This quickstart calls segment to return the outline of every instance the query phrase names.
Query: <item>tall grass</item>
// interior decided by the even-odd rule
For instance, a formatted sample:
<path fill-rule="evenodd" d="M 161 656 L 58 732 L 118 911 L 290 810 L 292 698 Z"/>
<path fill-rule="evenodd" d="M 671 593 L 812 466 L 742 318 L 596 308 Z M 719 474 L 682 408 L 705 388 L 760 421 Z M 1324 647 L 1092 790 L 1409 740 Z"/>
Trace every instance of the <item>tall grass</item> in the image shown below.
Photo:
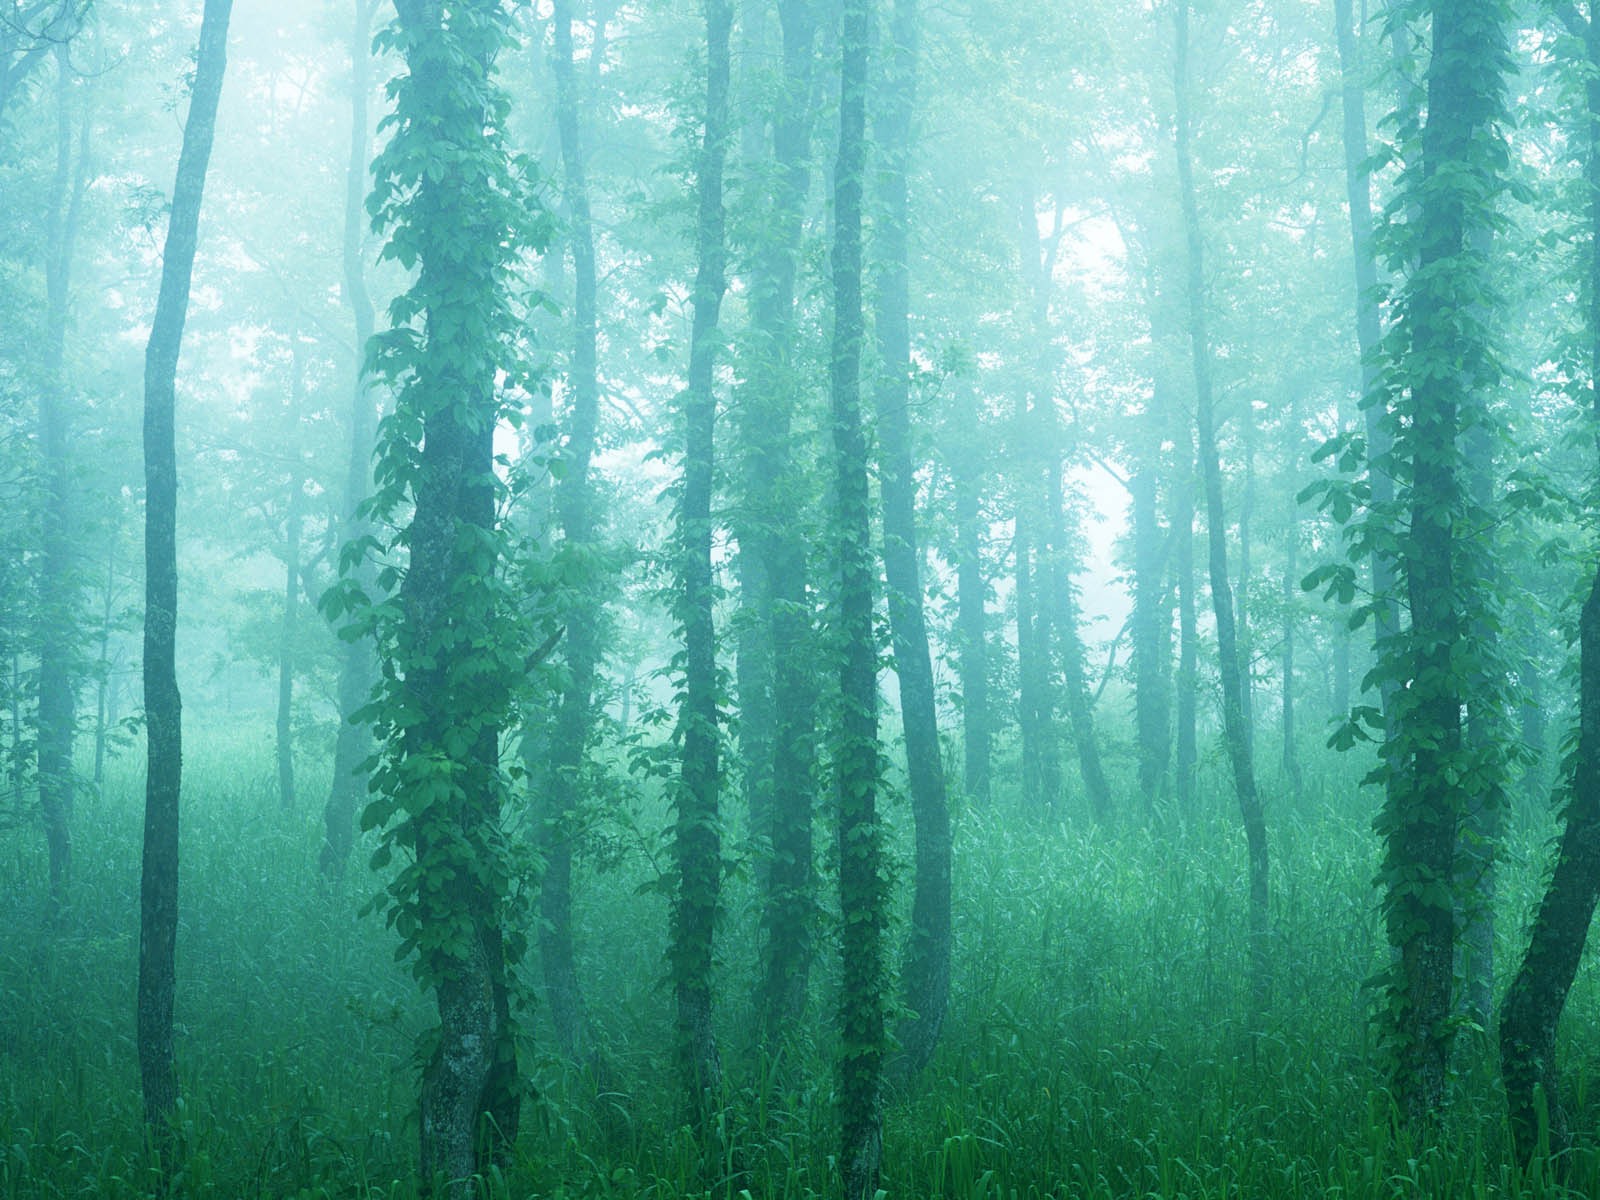
<path fill-rule="evenodd" d="M 1600 1165 L 1591 1146 L 1576 1154 L 1563 1181 L 1517 1172 L 1507 1157 L 1501 1099 L 1487 1037 L 1463 1034 L 1453 1110 L 1425 1146 L 1396 1131 L 1368 1041 L 1368 978 L 1384 953 L 1371 884 L 1376 852 L 1354 764 L 1324 760 L 1299 803 L 1274 804 L 1274 988 L 1259 1022 L 1247 1017 L 1243 844 L 1219 786 L 1209 810 L 1164 828 L 1029 824 L 1007 809 L 961 817 L 957 863 L 956 974 L 944 1038 L 931 1068 L 886 1104 L 885 1192 L 891 1197 L 981 1200 L 1273 1197 L 1550 1197 L 1600 1195 Z M 337 889 L 317 876 L 318 813 L 279 811 L 264 738 L 194 738 L 186 772 L 178 1000 L 185 1195 L 227 1197 L 414 1197 L 416 1038 L 432 1018 L 379 919 L 356 915 L 374 882 L 358 862 Z M 662 960 L 665 913 L 648 853 L 616 849 L 661 816 L 653 800 L 636 798 L 637 818 L 610 829 L 605 872 L 585 871 L 577 901 L 584 978 L 601 1051 L 581 1066 L 551 1057 L 535 1000 L 525 1052 L 532 1086 L 515 1161 L 483 1187 L 487 1196 L 803 1199 L 836 1194 L 829 1028 L 832 977 L 820 969 L 811 1016 L 775 1064 L 748 1053 L 754 913 L 746 875 L 731 876 L 719 978 L 728 1096 L 720 1156 L 709 1162 L 676 1120 Z M 153 1197 L 158 1186 L 141 1130 L 133 1031 L 142 768 L 121 762 L 103 797 L 80 802 L 73 908 L 55 925 L 46 916 L 42 839 L 30 828 L 0 835 L 0 1197 Z M 1527 812 L 1506 847 L 1498 962 L 1513 966 L 1542 877 L 1549 820 Z M 1595 1127 L 1600 998 L 1587 974 L 1573 995 L 1562 1053 L 1578 1129 Z M 314 810 L 319 781 L 308 777 L 301 791 Z"/>

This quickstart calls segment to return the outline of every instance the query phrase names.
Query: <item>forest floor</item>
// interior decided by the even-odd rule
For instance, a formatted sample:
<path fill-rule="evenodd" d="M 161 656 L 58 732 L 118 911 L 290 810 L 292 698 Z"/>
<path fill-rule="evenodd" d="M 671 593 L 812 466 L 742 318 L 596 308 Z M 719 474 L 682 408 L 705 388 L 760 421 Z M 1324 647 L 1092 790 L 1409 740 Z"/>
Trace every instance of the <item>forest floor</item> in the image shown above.
<path fill-rule="evenodd" d="M 1023 826 L 1015 813 L 966 814 L 958 827 L 955 981 L 943 1040 L 932 1066 L 886 1105 L 884 1194 L 892 1200 L 1077 1200 L 1600 1195 L 1600 993 L 1592 970 L 1581 975 L 1565 1017 L 1562 1055 L 1578 1149 L 1561 1184 L 1508 1162 L 1501 1091 L 1486 1036 L 1462 1032 L 1452 1113 L 1427 1147 L 1395 1134 L 1371 1038 L 1369 977 L 1383 955 L 1374 894 L 1373 796 L 1354 763 L 1328 759 L 1296 799 L 1272 798 L 1274 980 L 1269 1007 L 1255 1020 L 1246 1014 L 1244 848 L 1223 790 L 1187 828 Z M 359 860 L 339 887 L 318 877 L 320 782 L 307 770 L 304 811 L 279 809 L 267 744 L 192 737 L 186 764 L 178 1008 L 184 1170 L 174 1194 L 198 1197 L 414 1197 L 416 1043 L 431 1015 L 380 917 L 358 915 L 376 884 Z M 815 977 L 813 1025 L 796 1033 L 788 1062 L 762 1068 L 745 1042 L 755 930 L 746 871 L 730 877 L 720 997 L 728 1093 L 721 1157 L 710 1164 L 673 1119 L 668 997 L 662 985 L 666 910 L 656 879 L 658 810 L 636 795 L 591 828 L 578 897 L 583 978 L 601 1050 L 582 1070 L 556 1060 L 535 1001 L 527 1020 L 530 1091 L 514 1163 L 483 1190 L 492 1197 L 800 1200 L 837 1194 L 830 1041 L 831 963 Z M 0 1199 L 157 1195 L 142 1128 L 133 1037 L 142 769 L 132 756 L 117 763 L 103 795 L 78 804 L 74 904 L 54 926 L 45 915 L 42 840 L 30 825 L 0 833 Z M 1497 963 L 1502 981 L 1515 962 L 1543 873 L 1553 821 L 1537 804 L 1516 815 L 1501 867 Z"/>

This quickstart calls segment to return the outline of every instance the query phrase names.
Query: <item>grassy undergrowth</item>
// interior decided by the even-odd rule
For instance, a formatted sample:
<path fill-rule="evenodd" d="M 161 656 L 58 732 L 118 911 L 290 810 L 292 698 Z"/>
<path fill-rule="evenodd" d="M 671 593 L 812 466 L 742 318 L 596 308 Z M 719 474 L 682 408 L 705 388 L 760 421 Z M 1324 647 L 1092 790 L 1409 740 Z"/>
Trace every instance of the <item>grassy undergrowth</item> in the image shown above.
<path fill-rule="evenodd" d="M 945 1036 L 932 1067 L 886 1105 L 885 1191 L 889 1197 L 1006 1200 L 1158 1198 L 1591 1196 L 1600 1194 L 1600 1160 L 1582 1148 L 1562 1181 L 1523 1176 L 1507 1162 L 1501 1098 L 1486 1038 L 1465 1034 L 1453 1114 L 1428 1147 L 1396 1135 L 1368 1041 L 1366 979 L 1382 954 L 1371 889 L 1375 850 L 1352 766 L 1332 760 L 1297 802 L 1273 805 L 1275 981 L 1261 1022 L 1246 1021 L 1242 844 L 1222 795 L 1187 829 L 1026 827 L 1012 815 L 964 816 L 959 830 L 956 974 Z M 316 875 L 317 814 L 278 812 L 264 745 L 194 737 L 187 767 L 178 1009 L 186 1165 L 180 1195 L 225 1197 L 414 1197 L 415 1039 L 431 1018 L 380 920 L 356 916 L 372 882 L 360 864 L 335 888 Z M 601 1053 L 581 1070 L 553 1060 L 534 1006 L 526 1055 L 533 1083 L 515 1162 L 483 1191 L 501 1197 L 749 1197 L 795 1200 L 836 1194 L 827 970 L 817 977 L 814 1027 L 797 1030 L 786 1060 L 758 1070 L 745 1044 L 753 924 L 748 882 L 732 876 L 721 971 L 728 1104 L 722 1151 L 710 1164 L 674 1122 L 661 958 L 665 921 L 646 841 L 618 826 L 604 873 L 586 872 L 579 900 L 584 975 Z M 74 907 L 56 927 L 46 925 L 41 840 L 33 829 L 0 833 L 0 1198 L 154 1196 L 152 1161 L 141 1136 L 133 1030 L 141 782 L 137 763 L 124 763 L 103 797 L 80 802 Z M 1540 883 L 1549 820 L 1525 814 L 1502 869 L 1499 963 L 1510 968 Z M 1569 1007 L 1563 1051 L 1577 1130 L 1595 1128 L 1600 996 L 1585 973 Z"/>

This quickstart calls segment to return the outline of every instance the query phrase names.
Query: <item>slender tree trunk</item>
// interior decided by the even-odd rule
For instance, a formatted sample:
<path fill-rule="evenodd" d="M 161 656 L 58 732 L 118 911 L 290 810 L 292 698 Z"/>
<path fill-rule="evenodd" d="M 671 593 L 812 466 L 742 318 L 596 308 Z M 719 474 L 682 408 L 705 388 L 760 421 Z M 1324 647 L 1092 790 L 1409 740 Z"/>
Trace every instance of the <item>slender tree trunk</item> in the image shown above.
<path fill-rule="evenodd" d="M 911 413 L 911 345 L 909 325 L 909 192 L 907 174 L 915 99 L 919 29 L 916 0 L 894 0 L 879 108 L 874 120 L 881 161 L 877 173 L 880 210 L 876 328 L 881 371 L 876 393 L 886 583 L 894 665 L 898 677 L 915 837 L 915 886 L 910 930 L 901 983 L 909 1014 L 897 1032 L 902 1052 L 894 1071 L 902 1079 L 922 1069 L 931 1057 L 944 1021 L 950 982 L 951 936 L 951 826 L 937 722 L 937 706 L 922 595 Z"/>
<path fill-rule="evenodd" d="M 540 957 L 552 1022 L 563 1052 L 572 1058 L 586 1049 L 584 1013 L 575 962 L 571 888 L 573 817 L 579 801 L 579 777 L 594 730 L 593 695 L 600 656 L 602 592 L 596 579 L 566 612 L 563 645 L 568 674 L 554 722 L 543 839 L 545 869 L 541 885 Z M 555 506 L 567 545 L 588 548 L 596 541 L 599 526 L 590 475 L 599 417 L 597 284 L 595 251 L 572 28 L 572 0 L 555 0 L 552 11 L 554 38 L 552 65 L 556 88 L 557 124 L 563 162 L 569 245 L 573 264 L 572 350 L 568 373 L 570 401 L 563 459 L 566 467 L 557 486 Z"/>
<path fill-rule="evenodd" d="M 840 708 L 833 758 L 838 799 L 839 893 L 842 914 L 839 1090 L 841 1117 L 840 1165 L 845 1200 L 872 1200 L 877 1188 L 882 1154 L 882 1094 L 885 1047 L 885 970 L 883 946 L 886 906 L 877 795 L 881 769 L 877 711 L 877 648 L 873 629 L 874 583 L 867 445 L 861 416 L 860 373 L 863 348 L 861 211 L 865 171 L 869 42 L 872 17 L 870 0 L 845 0 L 841 28 L 840 134 L 834 180 L 835 237 L 832 255 L 834 318 L 831 353 L 831 411 L 836 468 L 834 525 L 840 573 L 835 620 L 839 662 Z"/>
<path fill-rule="evenodd" d="M 1079 617 L 1072 566 L 1065 549 L 1067 542 L 1065 525 L 1061 458 L 1059 452 L 1052 455 L 1047 481 L 1047 496 L 1053 528 L 1051 539 L 1054 549 L 1050 574 L 1051 590 L 1055 598 L 1055 624 L 1060 650 L 1064 701 L 1091 816 L 1099 824 L 1107 823 L 1112 817 L 1111 789 L 1103 768 L 1093 722 L 1093 702 L 1087 688 L 1085 655 L 1079 628 Z"/>
<path fill-rule="evenodd" d="M 1179 656 L 1177 672 L 1176 726 L 1174 764 L 1176 805 L 1181 820 L 1195 817 L 1198 762 L 1197 714 L 1198 702 L 1198 624 L 1194 554 L 1194 452 L 1187 430 L 1178 435 L 1175 469 L 1173 515 L 1175 546 L 1174 562 L 1179 614 Z"/>
<path fill-rule="evenodd" d="M 1582 958 L 1600 891 L 1600 567 L 1597 563 L 1579 626 L 1578 738 L 1556 864 L 1531 929 L 1527 951 L 1505 995 L 1499 1026 L 1499 1045 L 1514 1147 L 1518 1160 L 1526 1165 L 1546 1149 L 1564 1164 L 1573 1137 L 1561 1095 L 1555 1059 L 1555 1040 L 1565 1003 Z M 1590 188 L 1587 313 L 1589 387 L 1593 416 L 1600 420 L 1600 73 L 1600 24 L 1592 15 L 1573 32 L 1582 34 L 1587 58 L 1586 94 L 1586 177 Z M 1547 1116 L 1548 1142 L 1540 1144 L 1540 1101 Z"/>
<path fill-rule="evenodd" d="M 100 794 L 103 788 L 111 705 L 111 664 L 109 648 L 115 598 L 116 544 L 117 529 L 113 528 L 109 534 L 98 647 L 93 784 L 96 794 Z"/>
<path fill-rule="evenodd" d="M 1298 797 L 1304 785 L 1297 746 L 1295 670 L 1297 625 L 1295 607 L 1298 594 L 1299 573 L 1298 564 L 1298 523 L 1294 508 L 1291 504 L 1289 524 L 1285 536 L 1285 564 L 1282 585 L 1283 618 L 1280 671 L 1281 677 L 1282 739 L 1281 764 L 1292 795 Z"/>
<path fill-rule="evenodd" d="M 176 674 L 175 638 L 177 617 L 175 390 L 178 360 L 188 303 L 202 197 L 225 66 L 227 31 L 233 0 L 205 0 L 195 78 L 178 165 L 156 309 L 146 352 L 143 425 L 146 499 L 145 566 L 144 692 L 148 755 L 142 865 L 137 1034 L 145 1121 L 155 1135 L 166 1175 L 175 1169 L 176 1142 L 170 1124 L 177 1105 L 178 1086 L 173 1039 L 176 940 L 178 920 L 178 827 L 181 778 L 181 703 Z"/>
<path fill-rule="evenodd" d="M 285 811 L 292 811 L 296 805 L 293 741 L 293 710 L 295 663 L 295 643 L 299 597 L 300 549 L 304 482 L 300 473 L 300 464 L 296 460 L 289 482 L 289 494 L 285 520 L 285 585 L 279 636 L 279 665 L 275 730 L 276 738 L 276 759 L 280 806 Z M 297 353 L 295 371 L 299 377 L 300 367 Z"/>
<path fill-rule="evenodd" d="M 719 730 L 713 611 L 712 516 L 715 412 L 714 369 L 719 312 L 726 285 L 723 174 L 729 128 L 728 94 L 731 0 L 706 0 L 707 81 L 704 135 L 698 159 L 697 272 L 693 294 L 694 314 L 687 387 L 683 399 L 686 436 L 679 518 L 679 619 L 685 638 L 684 698 L 679 716 L 683 755 L 673 838 L 679 885 L 673 908 L 670 956 L 677 1014 L 677 1052 L 691 1119 L 703 1139 L 712 1135 L 721 1084 L 721 1068 L 711 1020 L 713 944 L 720 899 L 721 861 Z"/>
<path fill-rule="evenodd" d="M 1139 463 L 1131 479 L 1134 555 L 1134 581 L 1132 617 L 1132 649 L 1139 789 L 1148 816 L 1153 816 L 1162 799 L 1171 756 L 1170 637 L 1171 612 L 1164 582 L 1162 532 L 1159 523 L 1157 473 L 1151 460 Z M 1159 455 L 1159 445 L 1142 447 L 1140 452 L 1152 460 Z"/>
<path fill-rule="evenodd" d="M 982 507 L 983 467 L 974 451 L 960 448 L 951 454 L 957 546 L 957 626 L 958 668 L 962 692 L 964 788 L 969 804 L 986 811 L 991 803 L 992 719 L 990 705 L 987 614 L 986 609 L 987 585 L 984 574 L 982 549 L 985 530 Z M 958 423 L 962 429 L 977 430 L 979 418 L 973 389 L 963 386 L 958 394 L 961 407 Z"/>
<path fill-rule="evenodd" d="M 1256 785 L 1250 737 L 1244 723 L 1244 672 L 1237 637 L 1227 566 L 1226 521 L 1215 427 L 1210 335 L 1204 289 L 1203 244 L 1193 172 L 1189 86 L 1188 0 L 1180 0 L 1175 7 L 1177 28 L 1176 91 L 1176 144 L 1178 173 L 1188 252 L 1189 326 L 1195 378 L 1198 455 L 1205 496 L 1209 553 L 1209 576 L 1215 620 L 1223 698 L 1224 733 L 1247 843 L 1250 905 L 1251 984 L 1252 1006 L 1258 1016 L 1264 1009 L 1270 986 L 1268 848 L 1264 818 Z"/>
<path fill-rule="evenodd" d="M 71 66 L 66 42 L 57 46 L 57 153 L 47 225 L 45 346 L 40 404 L 40 450 L 45 487 L 39 574 L 37 756 L 40 806 L 48 852 L 51 905 L 58 911 L 66 903 L 72 864 L 71 818 L 74 794 L 72 761 L 80 664 L 81 587 L 75 576 L 78 553 L 65 356 L 71 265 L 87 175 L 86 121 L 74 161 Z"/>
<path fill-rule="evenodd" d="M 351 122 L 346 178 L 342 255 L 343 297 L 352 314 L 355 356 L 349 423 L 350 440 L 341 510 L 341 541 L 347 545 L 368 533 L 368 524 L 358 511 L 369 490 L 374 443 L 375 394 L 365 354 L 375 328 L 375 311 L 366 284 L 363 248 L 367 223 L 365 204 L 369 175 L 369 134 L 368 99 L 371 87 L 371 29 L 375 0 L 354 0 L 349 49 Z M 338 718 L 330 791 L 324 807 L 324 841 L 318 864 L 329 879 L 342 876 L 353 842 L 356 812 L 366 791 L 361 765 L 371 753 L 370 729 L 351 718 L 367 702 L 376 679 L 376 657 L 372 644 L 365 638 L 341 643 L 336 695 Z M 370 582 L 370 569 L 357 567 L 357 579 Z"/>

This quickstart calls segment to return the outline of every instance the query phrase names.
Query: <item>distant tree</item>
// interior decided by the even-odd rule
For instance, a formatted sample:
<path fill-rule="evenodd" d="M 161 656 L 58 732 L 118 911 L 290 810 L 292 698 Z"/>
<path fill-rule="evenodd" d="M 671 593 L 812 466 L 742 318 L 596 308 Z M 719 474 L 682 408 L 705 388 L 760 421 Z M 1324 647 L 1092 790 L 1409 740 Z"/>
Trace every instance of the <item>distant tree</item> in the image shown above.
<path fill-rule="evenodd" d="M 175 181 L 158 298 L 145 358 L 144 456 L 146 477 L 144 679 L 147 756 L 137 1014 L 137 1035 L 145 1120 L 153 1132 L 168 1175 L 176 1168 L 177 1141 L 170 1125 L 179 1099 L 173 1037 L 176 938 L 178 923 L 178 826 L 181 779 L 181 700 L 176 677 L 175 641 L 177 613 L 175 388 L 179 354 L 187 312 L 201 205 L 226 61 L 226 43 L 232 0 L 206 0 L 199 38 L 197 64 Z"/>
<path fill-rule="evenodd" d="M 350 312 L 355 348 L 351 388 L 347 463 L 340 504 L 340 542 L 347 545 L 361 542 L 370 529 L 362 507 L 371 489 L 376 399 L 366 349 L 375 329 L 375 311 L 367 283 L 365 263 L 365 201 L 369 179 L 370 133 L 368 102 L 371 85 L 371 36 L 376 0 L 354 0 L 349 39 L 350 136 L 346 165 L 342 241 L 342 297 Z M 324 839 L 318 862 L 325 876 L 342 876 L 352 846 L 356 811 L 366 791 L 362 767 L 370 751 L 370 729 L 353 718 L 369 697 L 377 672 L 372 643 L 365 637 L 349 639 L 342 644 L 335 698 L 338 718 L 329 793 L 324 806 Z"/>
<path fill-rule="evenodd" d="M 46 228 L 46 318 L 39 406 L 39 450 L 44 478 L 37 609 L 38 685 L 37 754 L 40 807 L 48 845 L 51 900 L 59 908 L 66 901 L 72 862 L 71 818 L 74 794 L 73 747 L 76 728 L 76 698 L 84 677 L 80 515 L 78 508 L 66 357 L 71 274 L 83 200 L 89 179 L 88 120 L 77 118 L 68 41 L 56 45 L 56 156 Z"/>
<path fill-rule="evenodd" d="M 1227 561 L 1227 520 L 1223 499 L 1221 465 L 1217 446 L 1211 334 L 1203 256 L 1203 242 L 1194 177 L 1189 18 L 1189 0 L 1179 0 L 1173 9 L 1176 22 L 1175 94 L 1176 98 L 1175 144 L 1180 200 L 1187 252 L 1188 329 L 1193 366 L 1198 459 L 1206 508 L 1209 574 L 1221 680 L 1224 735 L 1247 843 L 1252 1003 L 1258 1013 L 1266 1001 L 1270 970 L 1268 845 L 1262 807 L 1256 783 L 1245 701 L 1246 666 L 1238 640 Z"/>

